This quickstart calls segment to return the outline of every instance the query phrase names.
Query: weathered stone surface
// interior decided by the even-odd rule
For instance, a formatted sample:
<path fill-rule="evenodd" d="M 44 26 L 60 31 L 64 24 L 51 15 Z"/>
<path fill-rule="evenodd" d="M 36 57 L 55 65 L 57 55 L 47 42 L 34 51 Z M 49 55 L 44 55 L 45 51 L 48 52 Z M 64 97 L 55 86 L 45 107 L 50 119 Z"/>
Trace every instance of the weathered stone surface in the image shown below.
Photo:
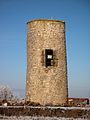
<path fill-rule="evenodd" d="M 66 57 L 66 53 L 65 34 L 65 24 L 63 21 L 51 20 L 33 20 L 29 22 L 28 21 L 27 27 L 28 25 L 27 40 L 27 71 L 26 90 L 26 101 L 29 101 L 39 103 L 42 105 L 50 104 L 55 105 L 62 105 L 66 104 L 67 100 L 68 93 L 67 88 L 67 72 Z M 46 67 L 45 64 L 44 55 L 45 57 L 45 49 L 52 49 L 54 53 L 53 60 L 53 65 L 51 66 Z"/>

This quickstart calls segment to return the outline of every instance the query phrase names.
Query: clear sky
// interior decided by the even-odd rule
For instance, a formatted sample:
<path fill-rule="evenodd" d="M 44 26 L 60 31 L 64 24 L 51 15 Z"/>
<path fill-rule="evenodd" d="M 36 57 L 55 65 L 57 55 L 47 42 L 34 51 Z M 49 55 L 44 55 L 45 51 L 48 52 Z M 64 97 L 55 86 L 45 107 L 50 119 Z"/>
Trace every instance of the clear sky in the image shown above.
<path fill-rule="evenodd" d="M 34 19 L 42 18 L 49 19 L 53 19 L 64 20 L 66 23 L 66 36 L 67 54 L 68 74 L 68 78 L 69 96 L 72 97 L 90 97 L 90 0 L 0 0 L 0 84 L 8 84 L 11 88 L 20 89 L 25 89 L 26 71 L 26 42 L 27 24 L 26 26 L 27 21 Z"/>

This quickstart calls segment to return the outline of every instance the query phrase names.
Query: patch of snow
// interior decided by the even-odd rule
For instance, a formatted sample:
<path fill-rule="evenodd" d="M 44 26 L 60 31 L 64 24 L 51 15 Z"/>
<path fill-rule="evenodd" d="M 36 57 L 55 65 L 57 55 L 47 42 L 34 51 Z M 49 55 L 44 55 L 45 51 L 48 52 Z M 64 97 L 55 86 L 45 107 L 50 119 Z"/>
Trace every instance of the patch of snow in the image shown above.
<path fill-rule="evenodd" d="M 48 109 L 46 108 L 51 109 L 57 109 L 70 110 L 80 110 L 78 109 L 83 110 L 90 110 L 90 107 L 58 107 L 44 106 L 28 106 L 24 105 L 26 106 L 5 106 L 8 108 L 24 108 L 22 107 L 27 108 L 35 108 L 40 109 L 38 108 L 44 109 Z M 3 106 L 0 106 L 1 109 Z"/>
<path fill-rule="evenodd" d="M 7 105 L 7 103 L 5 103 L 2 105 L 6 107 Z"/>

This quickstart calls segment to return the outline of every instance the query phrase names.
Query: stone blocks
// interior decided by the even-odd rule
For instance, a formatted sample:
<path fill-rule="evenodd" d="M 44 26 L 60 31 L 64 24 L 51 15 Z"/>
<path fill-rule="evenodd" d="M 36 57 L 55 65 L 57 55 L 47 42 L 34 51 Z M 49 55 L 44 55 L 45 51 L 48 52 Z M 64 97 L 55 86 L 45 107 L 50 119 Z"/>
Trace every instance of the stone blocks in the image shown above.
<path fill-rule="evenodd" d="M 53 105 L 63 105 L 67 103 L 68 92 L 67 81 L 67 72 L 66 51 L 65 32 L 65 24 L 63 21 L 53 20 L 46 20 L 40 19 L 38 20 L 33 20 L 27 23 L 28 30 L 27 33 L 27 69 L 26 88 L 26 101 L 35 102 L 35 103 L 39 103 L 42 105 L 52 104 Z M 45 64 L 45 50 L 48 49 L 52 49 L 53 51 L 53 59 L 51 65 L 51 66 L 46 67 Z"/>

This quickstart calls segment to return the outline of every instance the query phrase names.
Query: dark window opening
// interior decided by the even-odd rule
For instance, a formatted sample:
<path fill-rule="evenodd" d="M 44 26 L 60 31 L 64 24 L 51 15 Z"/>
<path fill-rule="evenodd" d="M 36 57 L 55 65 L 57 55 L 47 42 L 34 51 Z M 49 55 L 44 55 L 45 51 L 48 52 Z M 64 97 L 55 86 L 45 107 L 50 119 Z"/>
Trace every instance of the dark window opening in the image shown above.
<path fill-rule="evenodd" d="M 52 64 L 53 60 L 53 50 L 51 49 L 45 49 L 45 63 L 46 67 L 51 66 L 52 66 L 53 62 Z"/>

